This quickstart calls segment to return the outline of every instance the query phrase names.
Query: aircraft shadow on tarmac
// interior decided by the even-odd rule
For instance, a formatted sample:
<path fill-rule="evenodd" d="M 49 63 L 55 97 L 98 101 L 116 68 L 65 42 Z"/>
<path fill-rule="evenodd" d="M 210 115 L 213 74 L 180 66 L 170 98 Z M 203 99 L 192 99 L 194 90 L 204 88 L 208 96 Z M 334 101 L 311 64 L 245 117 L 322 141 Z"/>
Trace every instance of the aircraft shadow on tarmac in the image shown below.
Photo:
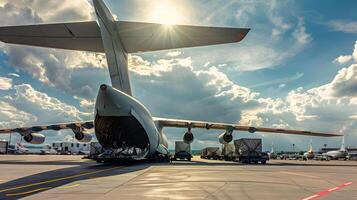
<path fill-rule="evenodd" d="M 189 162 L 183 161 L 176 161 L 175 160 L 174 165 L 194 165 L 201 166 L 199 165 L 206 166 L 263 166 L 261 167 L 268 166 L 326 166 L 326 167 L 330 166 L 337 167 L 335 166 L 348 167 L 357 167 L 357 161 L 356 164 L 347 164 L 342 161 L 338 164 L 331 164 L 327 161 L 326 164 L 322 163 L 304 163 L 306 162 L 302 161 L 299 163 L 292 163 L 281 161 L 283 162 L 276 163 L 278 162 L 271 163 L 267 162 L 266 164 L 245 164 L 237 162 L 229 161 L 218 161 L 214 162 L 200 161 L 193 161 Z"/>
<path fill-rule="evenodd" d="M 100 164 L 96 164 L 89 162 L 78 162 L 81 163 L 77 166 L 48 171 L 23 177 L 0 184 L 0 200 L 13 200 L 22 198 L 72 183 L 78 181 L 99 178 L 128 173 L 144 169 L 150 166 L 145 162 L 120 162 Z M 48 165 L 54 164 L 65 165 L 74 165 L 76 162 L 58 161 L 27 162 L 23 161 L 1 161 L 0 164 L 4 164 L 6 163 L 23 165 L 21 164 Z M 134 167 L 128 167 L 130 166 L 136 166 Z"/>
<path fill-rule="evenodd" d="M 84 165 L 87 163 L 85 162 L 69 160 L 53 161 L 35 161 L 17 160 L 0 160 L 0 164 L 4 164 L 21 165 Z"/>
<path fill-rule="evenodd" d="M 77 165 L 77 166 L 48 171 L 24 177 L 0 184 L 0 200 L 11 200 L 18 199 L 33 195 L 41 192 L 59 187 L 78 181 L 99 178 L 128 173 L 144 169 L 153 166 L 167 165 L 176 166 L 185 166 L 189 165 L 196 166 L 242 166 L 246 167 L 253 166 L 259 166 L 263 167 L 270 166 L 334 166 L 353 167 L 357 167 L 357 165 L 343 163 L 339 164 L 325 163 L 327 164 L 317 163 L 304 163 L 303 161 L 300 163 L 289 163 L 284 161 L 277 163 L 257 164 L 253 165 L 245 164 L 229 161 L 216 161 L 212 162 L 207 160 L 186 162 L 176 161 L 172 163 L 155 163 L 148 161 L 126 162 L 120 162 L 100 164 L 96 164 L 92 162 L 76 162 L 64 160 L 58 161 L 36 161 L 36 162 L 17 160 L 5 160 L 0 162 L 0 164 L 36 165 Z"/>

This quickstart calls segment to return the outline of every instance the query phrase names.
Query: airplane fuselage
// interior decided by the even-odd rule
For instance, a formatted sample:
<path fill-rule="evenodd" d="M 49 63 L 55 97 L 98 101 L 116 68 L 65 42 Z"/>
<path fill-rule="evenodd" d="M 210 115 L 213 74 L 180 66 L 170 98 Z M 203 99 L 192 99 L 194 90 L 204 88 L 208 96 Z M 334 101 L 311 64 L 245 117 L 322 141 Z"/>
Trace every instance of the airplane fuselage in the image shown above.
<path fill-rule="evenodd" d="M 347 151 L 344 151 L 338 150 L 336 151 L 332 151 L 326 152 L 326 155 L 331 158 L 334 159 L 339 159 L 343 158 L 344 159 L 346 158 L 348 154 Z"/>
<path fill-rule="evenodd" d="M 162 129 L 153 119 L 147 108 L 135 98 L 107 85 L 102 84 L 100 87 L 96 101 L 95 108 L 95 119 L 94 123 L 96 136 L 99 142 L 105 149 L 109 149 L 115 152 L 115 156 L 121 158 L 126 158 L 141 159 L 147 157 L 153 157 L 159 154 L 168 154 L 168 143 L 165 135 L 163 134 Z"/>

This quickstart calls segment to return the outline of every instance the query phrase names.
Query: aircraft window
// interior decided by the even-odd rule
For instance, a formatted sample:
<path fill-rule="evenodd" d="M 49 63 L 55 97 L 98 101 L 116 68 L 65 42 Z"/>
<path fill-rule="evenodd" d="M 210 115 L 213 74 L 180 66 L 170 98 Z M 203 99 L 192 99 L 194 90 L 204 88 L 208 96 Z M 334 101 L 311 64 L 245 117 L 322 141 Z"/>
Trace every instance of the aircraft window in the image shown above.
<path fill-rule="evenodd" d="M 78 147 L 81 145 L 78 143 L 75 145 Z"/>
<path fill-rule="evenodd" d="M 71 147 L 74 147 L 74 144 L 72 142 Z"/>

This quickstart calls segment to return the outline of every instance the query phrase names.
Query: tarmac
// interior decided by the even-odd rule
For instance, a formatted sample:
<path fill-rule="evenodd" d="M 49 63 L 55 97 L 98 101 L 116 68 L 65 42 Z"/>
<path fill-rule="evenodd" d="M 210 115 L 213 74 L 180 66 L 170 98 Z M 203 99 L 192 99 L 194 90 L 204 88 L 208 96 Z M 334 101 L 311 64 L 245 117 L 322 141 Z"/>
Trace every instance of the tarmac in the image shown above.
<path fill-rule="evenodd" d="M 56 155 L 0 155 L 0 200 L 24 199 L 49 200 L 55 199 L 72 200 L 135 199 L 262 199 L 266 200 L 273 199 L 357 199 L 357 161 L 307 161 L 285 160 L 271 160 L 265 165 L 245 165 L 233 162 L 200 159 L 199 157 L 194 157 L 192 162 L 178 161 L 171 163 L 150 163 L 146 162 L 106 164 L 99 164 L 92 161 L 81 159 L 82 156 Z"/>

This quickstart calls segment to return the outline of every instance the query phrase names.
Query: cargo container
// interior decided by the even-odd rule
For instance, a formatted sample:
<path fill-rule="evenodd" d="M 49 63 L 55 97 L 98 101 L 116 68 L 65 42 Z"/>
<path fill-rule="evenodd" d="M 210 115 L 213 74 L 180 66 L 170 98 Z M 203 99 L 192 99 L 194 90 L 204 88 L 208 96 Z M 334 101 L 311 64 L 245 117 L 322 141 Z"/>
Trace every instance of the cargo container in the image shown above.
<path fill-rule="evenodd" d="M 222 147 L 222 160 L 230 161 L 234 160 L 235 156 L 235 148 L 234 144 L 223 144 Z"/>
<path fill-rule="evenodd" d="M 7 154 L 8 150 L 8 142 L 6 141 L 0 141 L 0 154 Z"/>
<path fill-rule="evenodd" d="M 235 151 L 236 156 L 235 161 L 238 161 L 244 163 L 256 163 L 260 162 L 261 164 L 265 164 L 267 160 L 269 160 L 267 153 L 262 152 L 262 140 L 257 138 L 242 138 L 234 141 Z"/>
<path fill-rule="evenodd" d="M 204 148 L 201 152 L 201 158 L 206 159 L 212 159 L 217 160 L 221 158 L 221 151 L 219 147 L 208 147 Z"/>
<path fill-rule="evenodd" d="M 191 161 L 191 159 L 192 157 L 190 144 L 186 143 L 183 141 L 176 141 L 175 144 L 175 153 L 173 158 L 171 159 L 174 160 L 178 160 L 178 159 L 182 160 L 186 160 Z"/>

